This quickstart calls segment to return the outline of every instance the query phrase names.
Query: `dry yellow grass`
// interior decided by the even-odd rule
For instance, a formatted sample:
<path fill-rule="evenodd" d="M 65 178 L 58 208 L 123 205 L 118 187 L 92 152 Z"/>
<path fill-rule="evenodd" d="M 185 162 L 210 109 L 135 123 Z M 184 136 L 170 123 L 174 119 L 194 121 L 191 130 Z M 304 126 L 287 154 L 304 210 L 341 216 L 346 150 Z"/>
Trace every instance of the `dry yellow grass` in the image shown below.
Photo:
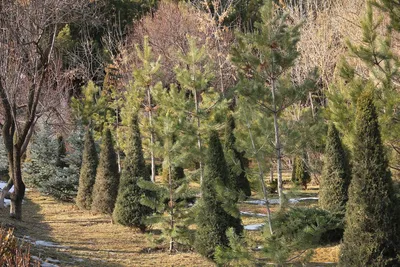
<path fill-rule="evenodd" d="M 65 248 L 48 248 L 36 246 L 32 246 L 32 253 L 43 259 L 49 258 L 57 259 L 62 262 L 61 266 L 141 266 L 213 266 L 213 264 L 194 252 L 180 252 L 170 256 L 165 250 L 155 250 L 144 234 L 132 229 L 111 223 L 111 217 L 95 214 L 80 210 L 72 203 L 64 203 L 57 201 L 50 197 L 41 195 L 33 190 L 27 193 L 23 209 L 23 221 L 19 222 L 9 218 L 7 210 L 0 210 L 0 221 L 4 226 L 15 227 L 15 232 L 19 237 L 28 236 L 33 240 L 41 240 L 53 242 Z M 338 246 L 316 248 L 310 266 L 320 266 L 327 262 L 338 262 Z M 257 213 L 266 213 L 265 206 L 245 204 L 240 204 L 240 210 Z M 243 225 L 264 223 L 267 218 L 246 217 L 242 216 Z M 257 244 L 263 236 L 257 231 L 250 231 L 245 234 Z M 314 187 L 310 190 L 300 191 L 301 195 L 315 196 L 317 192 Z M 278 205 L 272 205 L 271 211 L 276 212 Z M 152 231 L 157 231 L 156 226 Z"/>
<path fill-rule="evenodd" d="M 181 252 L 171 255 L 164 251 L 151 251 L 151 245 L 145 235 L 132 229 L 111 223 L 110 217 L 102 215 L 96 215 L 80 210 L 72 203 L 63 203 L 56 201 L 50 197 L 42 196 L 34 191 L 28 191 L 23 209 L 23 222 L 18 222 L 8 218 L 8 210 L 0 210 L 1 224 L 11 227 L 15 227 L 17 236 L 28 236 L 35 240 L 51 241 L 66 248 L 48 248 L 32 246 L 32 254 L 44 259 L 49 257 L 60 260 L 63 266 L 146 266 L 213 266 L 213 264 L 194 252 Z"/>

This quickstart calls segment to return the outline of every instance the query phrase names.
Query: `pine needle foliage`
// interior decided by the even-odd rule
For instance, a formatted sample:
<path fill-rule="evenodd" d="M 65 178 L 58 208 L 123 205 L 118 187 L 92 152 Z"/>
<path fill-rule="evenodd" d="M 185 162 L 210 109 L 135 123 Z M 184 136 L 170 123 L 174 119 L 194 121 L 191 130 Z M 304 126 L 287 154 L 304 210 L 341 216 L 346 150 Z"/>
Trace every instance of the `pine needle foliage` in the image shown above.
<path fill-rule="evenodd" d="M 228 170 L 220 140 L 216 131 L 212 131 L 209 138 L 209 146 L 207 152 L 204 179 L 201 187 L 202 197 L 199 204 L 199 209 L 196 218 L 196 222 L 197 226 L 194 246 L 197 252 L 206 257 L 213 259 L 215 251 L 217 246 L 229 246 L 229 241 L 226 235 L 226 230 L 231 227 L 235 228 L 235 233 L 240 234 L 243 230 L 237 208 L 236 209 L 236 217 L 227 212 L 228 209 L 227 204 L 233 201 L 220 193 L 229 183 Z"/>
<path fill-rule="evenodd" d="M 389 168 L 379 128 L 378 117 L 374 103 L 372 93 L 363 93 L 357 103 L 356 124 L 353 156 L 354 158 L 351 183 L 349 189 L 349 199 L 346 207 L 344 240 L 340 250 L 339 266 L 399 266 L 398 249 L 398 211 Z"/>
<path fill-rule="evenodd" d="M 140 228 L 143 232 L 146 228 L 146 225 L 144 221 L 144 218 L 152 213 L 152 209 L 140 203 L 141 199 L 146 193 L 138 184 L 139 179 L 140 180 L 150 181 L 150 177 L 146 167 L 143 153 L 141 137 L 137 115 L 133 115 L 132 118 L 130 128 L 130 135 L 128 141 L 128 145 L 126 149 L 126 156 L 124 163 L 119 187 L 117 200 L 113 214 L 114 221 L 118 223 L 126 226 Z"/>
<path fill-rule="evenodd" d="M 76 203 L 79 208 L 90 210 L 91 208 L 93 187 L 95 183 L 96 175 L 96 171 L 98 164 L 98 158 L 95 144 L 91 130 L 87 128 L 85 135 L 84 148 L 82 158 L 82 164 L 80 172 L 79 180 L 78 195 L 77 193 Z"/>
<path fill-rule="evenodd" d="M 92 211 L 107 214 L 112 214 L 117 196 L 119 183 L 119 177 L 116 153 L 114 149 L 111 132 L 108 128 L 104 134 L 102 139 L 102 143 L 100 155 L 99 164 L 96 171 L 96 176 L 95 183 L 93 189 L 93 200 L 91 208 Z"/>
<path fill-rule="evenodd" d="M 267 229 L 264 230 L 265 241 L 263 245 L 262 253 L 267 259 L 279 264 L 288 264 L 291 258 L 298 256 L 303 263 L 309 261 L 312 254 L 312 249 L 328 243 L 337 242 L 340 240 L 343 234 L 343 218 L 337 214 L 316 208 L 289 208 L 291 209 L 282 210 L 275 214 L 273 222 L 274 235 L 270 235 Z"/>
<path fill-rule="evenodd" d="M 348 189 L 351 178 L 351 172 L 347 156 L 340 138 L 339 133 L 334 124 L 329 124 L 326 141 L 325 156 L 322 174 L 320 181 L 319 196 L 319 204 L 321 208 L 333 212 L 344 212 L 346 203 L 348 199 Z"/>
<path fill-rule="evenodd" d="M 229 179 L 230 187 L 240 195 L 243 195 L 247 197 L 251 196 L 251 188 L 245 170 L 245 160 L 243 154 L 238 151 L 235 146 L 236 141 L 236 137 L 234 136 L 235 122 L 234 118 L 230 113 L 227 118 L 225 129 L 225 152 L 229 174 Z"/>

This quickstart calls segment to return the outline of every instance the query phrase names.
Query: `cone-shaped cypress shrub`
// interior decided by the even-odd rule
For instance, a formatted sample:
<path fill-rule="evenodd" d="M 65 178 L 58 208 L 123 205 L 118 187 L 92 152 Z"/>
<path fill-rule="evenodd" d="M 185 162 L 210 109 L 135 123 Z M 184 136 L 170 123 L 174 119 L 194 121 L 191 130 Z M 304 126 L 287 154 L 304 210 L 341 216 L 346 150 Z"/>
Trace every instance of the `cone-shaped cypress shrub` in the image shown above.
<path fill-rule="evenodd" d="M 348 199 L 348 187 L 350 183 L 351 176 L 348 158 L 344 149 L 338 132 L 334 124 L 329 124 L 326 142 L 324 165 L 320 181 L 319 198 L 319 204 L 321 208 L 333 212 L 345 212 L 345 205 Z"/>
<path fill-rule="evenodd" d="M 95 182 L 97 165 L 98 165 L 98 158 L 94 140 L 93 137 L 92 132 L 88 129 L 85 134 L 84 148 L 82 158 L 82 164 L 80 172 L 78 192 L 77 194 L 76 203 L 80 208 L 85 209 L 91 209 L 93 187 Z"/>
<path fill-rule="evenodd" d="M 129 145 L 126 152 L 126 156 L 123 167 L 117 200 L 113 214 L 114 221 L 123 225 L 131 227 L 136 227 L 144 231 L 146 227 L 142 220 L 152 212 L 151 208 L 143 205 L 140 202 L 142 195 L 146 193 L 137 183 L 139 179 L 150 181 L 150 177 L 146 166 L 143 154 L 140 130 L 138 124 L 138 119 L 135 114 L 132 119 L 129 141 Z"/>
<path fill-rule="evenodd" d="M 93 196 L 92 211 L 97 212 L 108 214 L 112 214 L 117 196 L 118 191 L 119 179 L 117 160 L 116 152 L 114 150 L 111 132 L 108 128 L 103 136 L 99 164 L 96 173 L 96 178 L 93 190 Z"/>
<path fill-rule="evenodd" d="M 56 166 L 60 168 L 68 167 L 67 166 L 67 165 L 64 160 L 64 159 L 66 155 L 66 148 L 63 136 L 62 135 L 58 135 L 57 138 L 58 149 L 57 152 L 57 157 Z"/>
<path fill-rule="evenodd" d="M 352 177 L 348 193 L 349 197 L 346 208 L 344 240 L 341 246 L 339 266 L 400 266 L 400 261 L 396 258 L 398 251 L 398 237 L 397 232 L 398 218 L 396 204 L 391 177 L 381 138 L 376 111 L 371 94 L 362 94 L 359 99 L 357 105 L 355 136 L 354 145 Z"/>
<path fill-rule="evenodd" d="M 226 127 L 225 132 L 225 149 L 227 157 L 227 163 L 231 188 L 239 193 L 241 193 L 248 197 L 251 196 L 251 191 L 250 184 L 247 178 L 245 170 L 245 161 L 244 157 L 235 147 L 236 138 L 234 137 L 235 122 L 232 114 L 228 115 Z"/>
<path fill-rule="evenodd" d="M 301 157 L 296 157 L 294 160 L 292 174 L 292 182 L 298 185 L 302 185 L 306 190 L 307 188 L 307 184 L 311 181 L 311 177 L 308 171 L 305 163 L 303 158 Z"/>
<path fill-rule="evenodd" d="M 228 246 L 229 242 L 226 235 L 226 230 L 231 227 L 234 228 L 236 233 L 240 233 L 243 228 L 240 223 L 240 218 L 236 218 L 229 214 L 224 208 L 223 196 L 219 195 L 218 187 L 222 188 L 229 183 L 229 177 L 222 147 L 217 132 L 213 131 L 210 136 L 209 145 L 207 152 L 205 169 L 203 182 L 201 186 L 202 197 L 199 204 L 199 210 L 196 219 L 197 226 L 194 246 L 197 252 L 206 257 L 213 258 L 217 245 Z"/>

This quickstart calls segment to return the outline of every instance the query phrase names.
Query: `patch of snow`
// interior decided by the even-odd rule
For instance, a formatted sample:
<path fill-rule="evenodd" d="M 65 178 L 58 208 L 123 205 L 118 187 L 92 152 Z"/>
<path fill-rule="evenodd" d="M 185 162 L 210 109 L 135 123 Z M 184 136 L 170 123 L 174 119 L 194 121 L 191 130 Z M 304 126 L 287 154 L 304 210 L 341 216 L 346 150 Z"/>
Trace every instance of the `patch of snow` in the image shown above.
<path fill-rule="evenodd" d="M 259 224 L 248 225 L 244 226 L 245 231 L 246 230 L 253 231 L 257 231 L 261 229 L 265 224 L 263 223 Z"/>
<path fill-rule="evenodd" d="M 7 199 L 4 199 L 4 205 L 5 207 L 9 207 L 11 204 L 11 200 Z"/>
<path fill-rule="evenodd" d="M 78 258 L 74 258 L 74 261 L 79 262 L 83 262 L 84 260 L 85 259 Z"/>
<path fill-rule="evenodd" d="M 268 215 L 260 213 L 255 213 L 243 211 L 241 211 L 240 214 L 245 216 L 254 217 L 265 217 Z"/>
<path fill-rule="evenodd" d="M 38 240 L 32 243 L 35 245 L 38 246 L 50 247 L 59 248 L 66 248 L 66 247 L 59 245 L 56 244 L 52 242 L 40 240 Z"/>
<path fill-rule="evenodd" d="M 41 259 L 39 257 L 35 256 L 31 256 L 31 260 L 32 259 L 36 261 L 41 261 Z"/>
<path fill-rule="evenodd" d="M 59 265 L 57 265 L 50 263 L 46 262 L 42 262 L 41 265 L 41 267 L 59 267 Z"/>
<path fill-rule="evenodd" d="M 45 261 L 49 263 L 60 263 L 60 261 L 56 259 L 48 258 L 47 257 Z"/>
<path fill-rule="evenodd" d="M 7 184 L 7 182 L 0 181 L 0 189 L 2 190 Z M 10 193 L 14 191 L 14 188 L 13 185 L 9 191 Z"/>
<path fill-rule="evenodd" d="M 305 197 L 303 198 L 293 198 L 288 200 L 289 203 L 297 203 L 303 201 L 317 200 L 320 198 L 316 197 Z M 265 205 L 265 200 L 247 200 L 249 201 L 244 201 L 244 203 L 258 205 Z M 270 205 L 274 205 L 279 204 L 279 199 L 269 199 L 268 201 Z"/>

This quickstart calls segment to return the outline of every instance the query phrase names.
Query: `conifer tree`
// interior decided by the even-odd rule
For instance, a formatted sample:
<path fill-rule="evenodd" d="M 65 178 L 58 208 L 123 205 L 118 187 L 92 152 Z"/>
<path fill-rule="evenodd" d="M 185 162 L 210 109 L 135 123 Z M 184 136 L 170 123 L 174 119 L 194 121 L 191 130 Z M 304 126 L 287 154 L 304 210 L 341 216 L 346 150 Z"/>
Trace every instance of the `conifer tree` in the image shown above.
<path fill-rule="evenodd" d="M 204 172 L 203 160 L 204 156 L 204 136 L 207 132 L 207 128 L 211 128 L 215 123 L 220 115 L 226 112 L 226 102 L 222 101 L 219 93 L 214 90 L 214 88 L 210 87 L 210 82 L 214 79 L 214 75 L 212 71 L 212 63 L 206 50 L 205 46 L 199 47 L 195 38 L 188 36 L 188 52 L 180 55 L 180 61 L 179 65 L 175 67 L 176 79 L 182 89 L 189 93 L 189 101 L 185 111 L 190 114 L 193 125 L 189 130 L 194 130 L 197 140 L 197 151 L 194 152 L 194 160 L 199 164 L 200 180 L 201 184 Z M 213 116 L 213 120 L 209 119 Z"/>
<path fill-rule="evenodd" d="M 237 234 L 240 234 L 243 228 L 240 222 L 240 218 L 237 213 L 237 217 L 232 216 L 227 210 L 225 201 L 229 202 L 229 199 L 224 199 L 221 194 L 221 190 L 229 184 L 229 179 L 227 167 L 222 147 L 217 132 L 213 131 L 210 133 L 209 146 L 207 153 L 204 177 L 201 187 L 202 197 L 199 206 L 199 210 L 196 219 L 197 226 L 194 246 L 197 252 L 206 257 L 213 258 L 217 246 L 228 246 L 229 241 L 226 235 L 226 230 L 232 226 Z M 238 213 L 237 207 L 236 212 Z"/>
<path fill-rule="evenodd" d="M 91 210 L 97 212 L 108 214 L 112 214 L 117 196 L 119 183 L 119 177 L 117 159 L 116 153 L 114 149 L 111 132 L 108 128 L 103 135 L 100 155 L 99 164 L 96 171 L 96 177 L 92 195 L 93 200 Z"/>
<path fill-rule="evenodd" d="M 357 103 L 356 124 L 354 145 L 352 178 L 349 189 L 349 198 L 346 208 L 344 237 L 340 250 L 339 266 L 399 266 L 397 228 L 398 222 L 397 205 L 393 189 L 391 176 L 380 133 L 377 114 L 372 95 L 368 93 L 360 96 Z"/>
<path fill-rule="evenodd" d="M 64 160 L 64 159 L 66 155 L 66 148 L 63 136 L 62 135 L 58 135 L 57 138 L 58 149 L 57 150 L 57 157 L 56 166 L 60 168 L 68 167 L 67 166 L 67 165 Z"/>
<path fill-rule="evenodd" d="M 159 137 L 163 140 L 163 145 L 160 153 L 164 159 L 163 166 L 165 174 L 165 178 L 164 183 L 153 183 L 143 180 L 139 182 L 140 186 L 155 193 L 156 197 L 151 198 L 147 197 L 142 197 L 142 203 L 157 211 L 145 221 L 155 223 L 162 226 L 161 235 L 154 239 L 159 244 L 163 244 L 168 243 L 170 254 L 181 247 L 193 244 L 193 230 L 188 228 L 193 222 L 193 209 L 188 206 L 188 200 L 196 195 L 189 189 L 189 180 L 185 176 L 183 166 L 188 163 L 188 159 L 187 155 L 191 153 L 190 148 L 193 143 L 192 140 L 182 133 L 183 128 L 187 130 L 191 123 L 187 119 L 187 115 L 184 108 L 188 101 L 184 91 L 178 89 L 176 85 L 171 85 L 169 90 L 160 91 L 154 95 L 159 107 L 157 111 L 157 122 Z M 179 138 L 175 137 L 179 134 Z"/>
<path fill-rule="evenodd" d="M 300 33 L 300 25 L 293 26 L 288 24 L 287 14 L 278 9 L 273 0 L 268 0 L 260 10 L 261 18 L 261 23 L 255 23 L 255 30 L 249 33 L 237 35 L 238 44 L 233 50 L 232 60 L 239 70 L 240 80 L 238 84 L 239 94 L 252 104 L 258 107 L 258 110 L 262 112 L 266 120 L 273 118 L 274 140 L 266 140 L 266 143 L 273 143 L 277 165 L 278 183 L 278 192 L 281 205 L 284 201 L 282 173 L 282 156 L 283 146 L 281 138 L 282 114 L 285 109 L 307 97 L 308 92 L 315 86 L 314 77 L 310 75 L 302 84 L 293 84 L 290 77 L 291 73 L 291 69 L 294 65 L 299 53 L 297 49 Z"/>
<path fill-rule="evenodd" d="M 345 212 L 345 205 L 348 199 L 348 187 L 350 183 L 351 175 L 348 159 L 340 138 L 339 133 L 334 124 L 330 123 L 328 129 L 326 143 L 324 164 L 322 174 L 320 181 L 319 196 L 319 204 L 321 208 L 333 212 Z"/>
<path fill-rule="evenodd" d="M 141 136 L 139 128 L 137 115 L 133 115 L 132 118 L 130 128 L 130 135 L 123 166 L 117 200 L 113 214 L 114 221 L 123 225 L 131 227 L 136 227 L 144 231 L 146 227 L 144 222 L 144 218 L 152 213 L 152 209 L 140 203 L 141 199 L 146 192 L 138 184 L 139 180 L 151 181 L 146 167 L 142 147 Z"/>
<path fill-rule="evenodd" d="M 84 148 L 82 158 L 82 164 L 80 172 L 79 180 L 78 195 L 77 193 L 76 203 L 81 209 L 91 209 L 93 188 L 95 181 L 96 175 L 96 171 L 98 164 L 98 158 L 96 148 L 91 129 L 87 129 L 85 135 Z"/>
<path fill-rule="evenodd" d="M 307 184 L 311 181 L 311 177 L 308 170 L 303 157 L 297 156 L 294 161 L 293 165 L 292 178 L 292 182 L 298 185 L 302 185 L 306 190 L 307 188 Z"/>
<path fill-rule="evenodd" d="M 235 125 L 235 121 L 232 115 L 228 115 L 228 116 L 225 128 L 225 151 L 229 173 L 230 185 L 232 189 L 243 195 L 248 197 L 251 196 L 251 191 L 250 184 L 247 178 L 245 170 L 245 160 L 243 154 L 238 151 L 235 146 L 236 140 L 234 133 Z"/>

